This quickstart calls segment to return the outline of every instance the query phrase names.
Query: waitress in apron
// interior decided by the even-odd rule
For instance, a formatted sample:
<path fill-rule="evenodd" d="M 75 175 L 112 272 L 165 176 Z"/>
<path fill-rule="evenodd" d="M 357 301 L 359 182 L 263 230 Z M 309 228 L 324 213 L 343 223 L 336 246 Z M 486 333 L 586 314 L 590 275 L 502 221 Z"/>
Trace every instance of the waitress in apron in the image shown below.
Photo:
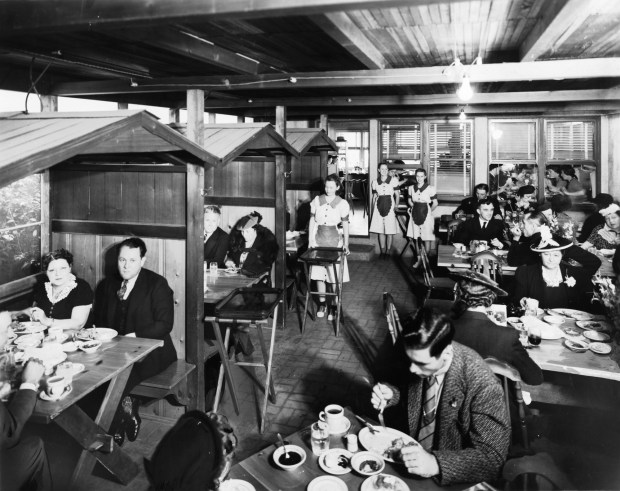
<path fill-rule="evenodd" d="M 418 168 L 415 174 L 415 183 L 407 189 L 409 195 L 408 202 L 411 211 L 411 215 L 408 226 L 407 236 L 413 238 L 415 247 L 418 248 L 418 238 L 423 241 L 422 246 L 429 250 L 435 240 L 434 229 L 434 219 L 431 212 L 438 206 L 435 187 L 428 185 L 426 169 Z M 418 254 L 417 262 L 412 266 L 416 268 L 421 264 L 420 254 Z"/>
<path fill-rule="evenodd" d="M 388 163 L 380 163 L 378 169 L 379 175 L 378 179 L 373 181 L 371 185 L 374 196 L 372 216 L 369 232 L 378 234 L 378 238 L 380 249 L 380 256 L 387 258 L 392 245 L 393 235 L 396 234 L 397 227 L 395 211 L 398 201 L 394 199 L 398 194 L 398 188 L 401 183 L 396 176 L 389 176 Z"/>
<path fill-rule="evenodd" d="M 349 216 L 350 208 L 348 202 L 337 195 L 341 185 L 340 180 L 337 174 L 330 174 L 325 181 L 325 194 L 314 198 L 311 204 L 311 218 L 309 224 L 309 248 L 324 247 L 343 247 L 345 254 L 349 255 Z M 327 310 L 325 295 L 320 295 L 326 293 L 326 283 L 334 284 L 336 280 L 332 267 L 327 268 L 322 266 L 312 265 L 310 274 L 311 279 L 316 281 L 319 294 L 319 306 L 316 317 L 324 317 Z M 348 268 L 345 257 L 342 282 L 349 282 Z M 335 316 L 335 306 L 330 306 L 327 319 L 332 321 Z M 339 234 L 338 225 L 342 222 L 343 236 Z M 336 291 L 332 285 L 332 291 Z"/>

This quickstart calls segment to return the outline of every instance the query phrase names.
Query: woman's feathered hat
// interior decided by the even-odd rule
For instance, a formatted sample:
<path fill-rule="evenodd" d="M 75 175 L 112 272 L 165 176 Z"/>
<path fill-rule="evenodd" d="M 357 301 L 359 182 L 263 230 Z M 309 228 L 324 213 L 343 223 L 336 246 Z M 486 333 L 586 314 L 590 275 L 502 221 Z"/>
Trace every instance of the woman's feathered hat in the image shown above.
<path fill-rule="evenodd" d="M 534 243 L 530 246 L 531 250 L 539 253 L 553 251 L 563 250 L 574 244 L 571 241 L 556 234 L 552 234 L 550 228 L 546 225 L 541 225 L 539 233 L 540 237 L 538 241 L 534 237 Z"/>

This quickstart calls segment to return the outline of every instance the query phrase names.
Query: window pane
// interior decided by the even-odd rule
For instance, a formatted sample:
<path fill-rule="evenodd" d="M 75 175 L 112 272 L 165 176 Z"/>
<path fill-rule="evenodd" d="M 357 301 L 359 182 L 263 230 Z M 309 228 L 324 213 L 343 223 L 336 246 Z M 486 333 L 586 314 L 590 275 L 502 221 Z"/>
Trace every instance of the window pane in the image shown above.
<path fill-rule="evenodd" d="M 22 179 L 0 189 L 0 243 L 0 285 L 38 272 L 41 254 L 41 177 L 39 173 Z"/>
<path fill-rule="evenodd" d="M 369 131 L 336 131 L 336 137 L 343 137 L 346 141 L 346 158 L 340 157 L 338 167 L 339 171 L 345 171 L 345 162 L 349 173 L 362 172 L 368 172 L 369 160 Z"/>
<path fill-rule="evenodd" d="M 504 122 L 496 121 L 492 121 L 490 127 L 490 148 L 492 161 L 501 160 L 536 160 L 536 123 L 533 121 Z"/>
<path fill-rule="evenodd" d="M 431 184 L 436 187 L 438 193 L 468 196 L 471 192 L 471 162 L 472 128 L 471 122 L 460 123 L 431 123 L 429 131 L 431 178 Z"/>
<path fill-rule="evenodd" d="M 547 123 L 547 155 L 549 160 L 590 160 L 594 159 L 593 153 L 594 145 L 594 124 L 590 121 L 557 121 Z"/>
<path fill-rule="evenodd" d="M 381 161 L 388 162 L 392 162 L 396 160 L 401 160 L 406 164 L 420 164 L 421 142 L 421 133 L 419 124 L 415 123 L 413 124 L 381 124 L 381 146 L 382 150 L 381 157 Z"/>
<path fill-rule="evenodd" d="M 598 193 L 596 186 L 596 165 L 587 164 L 581 165 L 547 165 L 545 173 L 545 195 L 548 199 L 557 194 L 565 194 L 571 197 L 573 203 L 578 203 L 590 198 Z"/>

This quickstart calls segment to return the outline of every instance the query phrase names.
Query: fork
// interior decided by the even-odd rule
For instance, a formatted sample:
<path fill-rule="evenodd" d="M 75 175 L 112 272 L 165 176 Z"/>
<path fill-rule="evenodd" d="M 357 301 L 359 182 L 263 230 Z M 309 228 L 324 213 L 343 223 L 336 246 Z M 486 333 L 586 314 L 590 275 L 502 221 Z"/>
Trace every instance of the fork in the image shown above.
<path fill-rule="evenodd" d="M 385 430 L 386 427 L 383 412 L 385 408 L 385 404 L 383 404 L 380 409 L 378 414 L 378 418 L 380 423 Z"/>

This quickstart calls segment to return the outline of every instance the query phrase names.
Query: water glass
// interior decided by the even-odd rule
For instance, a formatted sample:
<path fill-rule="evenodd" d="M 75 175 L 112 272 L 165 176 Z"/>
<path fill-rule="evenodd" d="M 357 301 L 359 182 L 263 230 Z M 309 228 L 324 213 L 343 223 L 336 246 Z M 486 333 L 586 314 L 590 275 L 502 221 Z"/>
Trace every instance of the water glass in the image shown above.
<path fill-rule="evenodd" d="M 329 431 L 327 423 L 319 421 L 312 424 L 311 429 L 311 443 L 312 451 L 315 455 L 319 456 L 325 453 L 329 450 L 330 443 L 329 436 Z"/>
<path fill-rule="evenodd" d="M 213 276 L 217 276 L 218 274 L 218 263 L 216 262 L 211 262 L 210 265 L 210 274 Z"/>

